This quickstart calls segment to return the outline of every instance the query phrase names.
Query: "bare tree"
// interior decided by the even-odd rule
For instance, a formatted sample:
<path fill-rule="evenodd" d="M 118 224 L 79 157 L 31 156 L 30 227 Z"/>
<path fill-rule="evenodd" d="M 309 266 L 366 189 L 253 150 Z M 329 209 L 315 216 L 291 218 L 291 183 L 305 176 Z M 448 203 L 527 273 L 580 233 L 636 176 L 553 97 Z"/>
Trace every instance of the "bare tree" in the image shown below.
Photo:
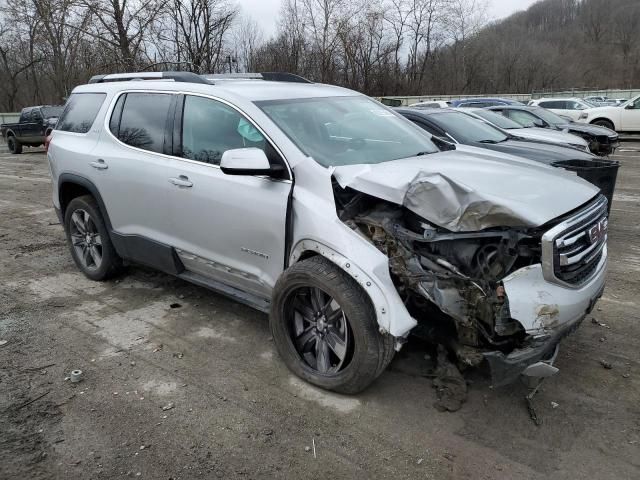
<path fill-rule="evenodd" d="M 161 14 L 169 0 L 80 0 L 81 5 L 88 9 L 95 21 L 93 27 L 86 32 L 91 36 L 100 40 L 117 52 L 117 66 L 127 70 L 134 70 L 142 60 L 141 56 L 144 45 L 148 38 L 148 33 L 152 25 Z"/>

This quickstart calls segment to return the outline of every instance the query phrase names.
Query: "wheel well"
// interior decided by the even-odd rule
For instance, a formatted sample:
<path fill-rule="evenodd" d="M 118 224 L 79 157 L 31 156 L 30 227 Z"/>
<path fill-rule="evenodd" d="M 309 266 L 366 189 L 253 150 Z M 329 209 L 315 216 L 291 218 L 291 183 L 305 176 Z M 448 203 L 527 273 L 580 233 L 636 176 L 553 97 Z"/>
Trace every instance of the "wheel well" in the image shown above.
<path fill-rule="evenodd" d="M 6 133 L 7 139 L 10 136 L 15 136 L 14 132 L 10 130 L 9 129 Z"/>
<path fill-rule="evenodd" d="M 605 121 L 615 127 L 615 126 L 614 122 L 607 118 L 603 117 L 599 117 L 591 121 L 590 124 L 595 124 L 595 122 L 600 121 Z"/>
<path fill-rule="evenodd" d="M 303 260 L 304 260 L 320 255 L 318 252 L 311 250 L 305 250 L 307 251 L 303 251 L 294 263 L 297 263 Z"/>
<path fill-rule="evenodd" d="M 80 196 L 87 195 L 92 195 L 90 191 L 85 187 L 81 185 L 75 183 L 69 182 L 65 182 L 60 186 L 59 193 L 60 206 L 63 217 L 67 207 L 71 200 Z"/>

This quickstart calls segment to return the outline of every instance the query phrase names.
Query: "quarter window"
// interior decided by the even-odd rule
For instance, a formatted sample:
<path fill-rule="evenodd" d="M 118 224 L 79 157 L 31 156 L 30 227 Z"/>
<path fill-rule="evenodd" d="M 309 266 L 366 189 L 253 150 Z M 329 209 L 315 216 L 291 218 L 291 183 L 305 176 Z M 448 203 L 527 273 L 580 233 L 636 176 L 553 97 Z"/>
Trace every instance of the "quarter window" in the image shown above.
<path fill-rule="evenodd" d="M 77 93 L 71 95 L 68 100 L 63 113 L 57 125 L 57 130 L 79 133 L 87 133 L 91 128 L 100 109 L 106 97 L 105 93 Z"/>
<path fill-rule="evenodd" d="M 123 101 L 122 111 L 118 122 L 118 117 L 121 99 L 116 103 L 110 122 L 110 129 L 120 141 L 134 147 L 163 154 L 165 130 L 169 110 L 173 96 L 169 94 L 157 93 L 128 93 Z"/>

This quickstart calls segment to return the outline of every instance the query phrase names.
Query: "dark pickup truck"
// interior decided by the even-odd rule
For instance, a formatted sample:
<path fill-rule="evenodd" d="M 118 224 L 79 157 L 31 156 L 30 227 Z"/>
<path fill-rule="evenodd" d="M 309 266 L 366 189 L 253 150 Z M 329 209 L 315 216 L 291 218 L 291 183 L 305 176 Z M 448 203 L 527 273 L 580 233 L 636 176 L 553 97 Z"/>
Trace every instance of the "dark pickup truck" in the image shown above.
<path fill-rule="evenodd" d="M 36 146 L 43 145 L 46 138 L 54 128 L 60 115 L 62 114 L 64 106 L 35 106 L 22 109 L 18 123 L 8 123 L 0 125 L 0 133 L 5 141 L 11 153 L 16 154 L 22 153 L 22 146 Z"/>

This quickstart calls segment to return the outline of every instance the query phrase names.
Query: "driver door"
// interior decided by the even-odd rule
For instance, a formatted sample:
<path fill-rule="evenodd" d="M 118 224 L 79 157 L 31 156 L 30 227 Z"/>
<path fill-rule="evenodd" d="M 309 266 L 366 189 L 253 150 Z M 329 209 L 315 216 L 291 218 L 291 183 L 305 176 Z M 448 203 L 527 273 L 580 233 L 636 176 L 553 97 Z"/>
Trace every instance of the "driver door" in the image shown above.
<path fill-rule="evenodd" d="M 177 107 L 173 150 L 175 155 L 167 161 L 170 213 L 174 234 L 172 242 L 186 270 L 267 299 L 277 279 L 284 269 L 285 237 L 288 199 L 292 184 L 284 161 L 265 137 L 252 123 L 234 108 L 220 101 L 204 96 L 186 95 L 182 97 L 183 108 Z M 223 173 L 219 166 L 222 155 L 227 149 L 254 147 L 263 149 L 272 165 L 278 164 L 284 167 L 282 178 L 251 175 L 230 175 Z"/>

